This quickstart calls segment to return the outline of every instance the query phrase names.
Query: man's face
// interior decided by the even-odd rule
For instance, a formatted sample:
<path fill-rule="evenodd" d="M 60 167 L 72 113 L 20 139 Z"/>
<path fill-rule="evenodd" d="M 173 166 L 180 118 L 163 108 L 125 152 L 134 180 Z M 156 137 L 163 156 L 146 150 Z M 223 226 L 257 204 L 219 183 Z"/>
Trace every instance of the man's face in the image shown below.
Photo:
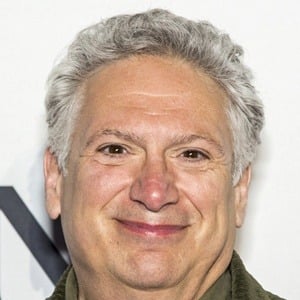
<path fill-rule="evenodd" d="M 231 257 L 233 247 L 235 227 L 240 225 L 242 219 L 247 187 L 246 179 L 233 188 L 231 178 L 233 150 L 231 133 L 225 111 L 227 104 L 225 94 L 209 77 L 196 71 L 188 64 L 175 59 L 144 56 L 123 60 L 102 68 L 87 81 L 85 103 L 76 124 L 67 166 L 68 174 L 64 177 L 53 166 L 54 157 L 46 153 L 46 168 L 50 165 L 46 180 L 49 214 L 54 218 L 61 214 L 63 228 L 69 250 L 79 281 L 85 281 L 84 277 L 104 279 L 110 283 L 118 283 L 138 289 L 163 288 L 180 285 L 189 280 L 213 278 L 224 271 Z M 55 192 L 51 191 L 55 184 Z"/>

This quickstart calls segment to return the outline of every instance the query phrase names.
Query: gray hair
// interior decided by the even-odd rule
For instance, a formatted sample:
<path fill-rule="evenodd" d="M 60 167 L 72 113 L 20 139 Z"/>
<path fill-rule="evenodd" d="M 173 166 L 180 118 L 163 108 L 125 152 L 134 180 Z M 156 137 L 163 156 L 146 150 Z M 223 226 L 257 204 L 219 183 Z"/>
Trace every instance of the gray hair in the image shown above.
<path fill-rule="evenodd" d="M 58 160 L 59 167 L 65 172 L 67 160 L 71 145 L 74 126 L 83 102 L 83 96 L 82 89 L 87 78 L 100 67 L 112 62 L 132 56 L 141 55 L 169 56 L 181 59 L 191 64 L 209 76 L 224 89 L 229 100 L 229 105 L 227 111 L 234 143 L 232 182 L 237 182 L 243 171 L 254 159 L 257 146 L 260 142 L 260 132 L 263 126 L 264 116 L 262 104 L 251 82 L 252 78 L 251 72 L 242 62 L 243 51 L 241 47 L 233 43 L 228 35 L 221 32 L 206 21 L 195 22 L 175 15 L 162 9 L 153 9 L 140 14 L 115 16 L 91 26 L 80 32 L 74 41 L 69 47 L 66 56 L 53 68 L 48 80 L 48 91 L 46 97 L 47 119 L 49 132 L 48 143 L 50 151 L 55 154 Z"/>

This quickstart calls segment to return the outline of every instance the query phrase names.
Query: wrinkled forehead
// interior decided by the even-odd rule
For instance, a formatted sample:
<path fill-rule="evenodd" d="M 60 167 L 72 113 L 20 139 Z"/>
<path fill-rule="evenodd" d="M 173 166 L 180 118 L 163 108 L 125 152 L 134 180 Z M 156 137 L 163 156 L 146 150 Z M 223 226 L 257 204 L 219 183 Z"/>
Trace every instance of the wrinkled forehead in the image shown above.
<path fill-rule="evenodd" d="M 223 90 L 208 76 L 196 69 L 188 63 L 181 60 L 168 57 L 146 56 L 138 56 L 118 61 L 102 67 L 87 80 L 84 91 L 84 103 L 77 126 L 83 126 L 85 131 L 92 127 L 97 130 L 105 124 L 109 125 L 124 122 L 124 126 L 133 123 L 140 126 L 142 121 L 165 122 L 165 127 L 171 130 L 179 130 L 183 128 L 194 130 L 205 125 L 208 131 L 219 126 L 224 127 L 229 127 L 226 113 L 227 99 Z M 178 121 L 172 123 L 173 118 Z"/>
<path fill-rule="evenodd" d="M 228 103 L 227 96 L 223 89 L 216 82 L 203 72 L 189 63 L 177 58 L 166 56 L 135 56 L 114 62 L 102 67 L 93 73 L 86 82 L 85 87 L 85 102 L 92 101 L 96 98 L 123 98 L 126 94 L 126 101 L 142 96 L 148 96 L 151 100 L 167 98 L 172 99 L 177 99 L 181 98 L 183 107 L 187 105 L 186 99 L 193 97 L 197 100 L 199 105 L 206 105 L 208 110 L 218 107 L 222 110 L 226 110 Z M 165 102 L 171 109 L 174 101 Z M 209 97 L 210 102 L 202 100 Z"/>

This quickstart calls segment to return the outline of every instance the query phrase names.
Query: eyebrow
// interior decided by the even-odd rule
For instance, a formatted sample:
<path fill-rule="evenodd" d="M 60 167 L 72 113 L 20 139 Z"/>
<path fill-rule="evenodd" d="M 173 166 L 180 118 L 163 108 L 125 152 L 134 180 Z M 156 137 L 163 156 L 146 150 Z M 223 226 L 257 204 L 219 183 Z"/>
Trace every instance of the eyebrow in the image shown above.
<path fill-rule="evenodd" d="M 220 143 L 211 138 L 206 135 L 202 135 L 193 134 L 189 135 L 185 135 L 175 136 L 175 138 L 173 142 L 173 145 L 188 144 L 198 140 L 203 140 L 205 141 L 217 149 L 218 152 L 222 155 L 224 155 L 225 154 L 224 149 Z"/>
<path fill-rule="evenodd" d="M 86 144 L 86 148 L 98 138 L 105 135 L 110 136 L 114 136 L 123 140 L 140 145 L 145 143 L 144 139 L 143 139 L 139 137 L 134 134 L 126 132 L 122 132 L 118 130 L 114 129 L 103 129 L 105 130 L 98 131 L 89 138 Z"/>
<path fill-rule="evenodd" d="M 127 132 L 123 132 L 119 130 L 115 129 L 103 129 L 105 130 L 98 131 L 89 138 L 86 144 L 86 148 L 98 138 L 102 136 L 114 136 L 118 138 L 135 144 L 141 146 L 146 144 L 146 140 L 132 133 Z M 184 144 L 188 144 L 198 140 L 204 140 L 215 148 L 216 148 L 218 152 L 222 155 L 226 154 L 225 153 L 224 149 L 220 143 L 210 137 L 206 136 L 208 135 L 203 135 L 192 134 L 188 135 L 175 135 L 172 139 L 172 146 L 174 146 Z"/>

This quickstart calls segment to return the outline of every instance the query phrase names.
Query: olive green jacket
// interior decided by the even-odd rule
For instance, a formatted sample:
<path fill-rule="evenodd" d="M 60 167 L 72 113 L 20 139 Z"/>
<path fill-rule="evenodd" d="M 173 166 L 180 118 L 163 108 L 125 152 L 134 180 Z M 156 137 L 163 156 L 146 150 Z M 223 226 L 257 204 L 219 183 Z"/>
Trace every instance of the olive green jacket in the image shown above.
<path fill-rule="evenodd" d="M 260 284 L 247 272 L 240 258 L 235 251 L 228 269 L 230 281 L 229 286 L 231 286 L 226 294 L 225 298 L 221 298 L 223 300 L 228 300 L 226 299 L 235 300 L 284 300 L 284 299 L 272 294 L 269 292 L 264 290 Z M 47 298 L 47 300 L 76 300 L 77 296 L 68 296 L 69 299 L 66 299 L 66 284 L 68 276 L 73 272 L 70 266 L 64 273 L 56 287 L 55 291 L 51 297 Z M 221 297 L 216 297 L 217 293 L 216 286 L 214 284 L 211 289 L 216 289 L 211 293 L 209 289 L 208 292 L 198 300 L 205 299 L 217 300 Z M 77 290 L 76 279 L 71 282 L 75 282 L 72 287 L 73 293 L 77 295 Z"/>

